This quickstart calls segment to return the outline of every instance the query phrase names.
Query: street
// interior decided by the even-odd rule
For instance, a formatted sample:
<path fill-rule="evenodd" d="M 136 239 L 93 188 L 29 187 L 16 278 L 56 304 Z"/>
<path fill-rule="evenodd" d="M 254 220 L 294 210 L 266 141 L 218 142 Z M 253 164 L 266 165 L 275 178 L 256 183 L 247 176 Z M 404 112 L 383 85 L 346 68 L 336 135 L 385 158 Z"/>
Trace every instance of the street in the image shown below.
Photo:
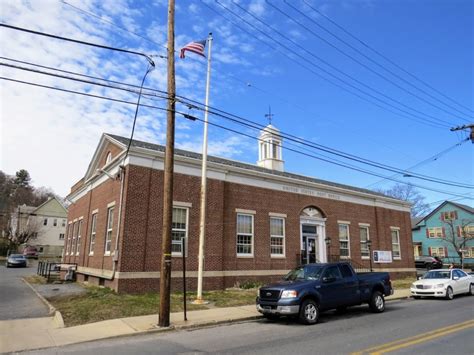
<path fill-rule="evenodd" d="M 103 354 L 142 354 L 146 353 L 161 354 L 233 353 L 246 354 L 322 354 L 381 353 L 390 352 L 402 354 L 472 354 L 474 346 L 474 297 L 460 296 L 451 301 L 431 299 L 393 301 L 387 303 L 386 312 L 379 314 L 369 313 L 366 306 L 351 308 L 344 314 L 329 312 L 322 314 L 320 323 L 313 326 L 304 326 L 292 320 L 267 321 L 263 320 L 184 331 L 176 331 L 139 336 L 118 338 L 32 352 L 36 354 L 57 354 L 61 353 L 86 354 L 91 352 Z"/>
<path fill-rule="evenodd" d="M 21 279 L 22 277 L 36 274 L 36 261 L 28 260 L 28 268 L 6 268 L 3 263 L 0 266 L 0 320 L 41 317 L 48 316 L 49 310 L 46 306 L 29 287 Z"/>

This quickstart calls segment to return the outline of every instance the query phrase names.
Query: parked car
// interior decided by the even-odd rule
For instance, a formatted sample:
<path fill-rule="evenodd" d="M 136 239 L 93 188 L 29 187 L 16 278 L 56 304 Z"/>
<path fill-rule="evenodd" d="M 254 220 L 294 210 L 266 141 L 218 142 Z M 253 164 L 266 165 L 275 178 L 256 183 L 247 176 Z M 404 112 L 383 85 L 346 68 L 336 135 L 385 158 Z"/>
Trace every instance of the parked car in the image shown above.
<path fill-rule="evenodd" d="M 9 255 L 6 262 L 6 266 L 7 268 L 12 267 L 26 267 L 27 265 L 27 260 L 25 256 L 21 254 L 12 254 L 10 255 Z"/>
<path fill-rule="evenodd" d="M 27 246 L 23 251 L 23 255 L 27 258 L 31 258 L 38 259 L 38 254 L 39 256 L 38 250 L 36 247 L 32 246 Z"/>
<path fill-rule="evenodd" d="M 474 277 L 459 269 L 439 269 L 437 270 L 432 270 L 428 272 L 420 279 L 413 283 L 410 289 L 413 298 L 418 299 L 421 297 L 440 297 L 451 301 L 455 295 L 462 294 L 467 294 L 474 295 Z"/>
<path fill-rule="evenodd" d="M 321 311 L 332 309 L 343 310 L 347 307 L 367 303 L 373 312 L 382 312 L 386 309 L 384 297 L 393 294 L 389 273 L 385 272 L 379 272 L 356 274 L 349 263 L 339 262 L 340 263 L 316 264 L 308 264 L 294 269 L 287 274 L 282 281 L 265 286 L 259 289 L 259 294 L 256 300 L 257 310 L 267 318 L 277 318 L 281 316 L 298 316 L 301 322 L 305 324 L 316 324 Z"/>
<path fill-rule="evenodd" d="M 435 256 L 420 256 L 415 258 L 415 267 L 418 268 L 423 268 L 428 270 L 435 269 L 440 269 L 443 267 L 443 263 L 441 259 L 439 257 Z"/>

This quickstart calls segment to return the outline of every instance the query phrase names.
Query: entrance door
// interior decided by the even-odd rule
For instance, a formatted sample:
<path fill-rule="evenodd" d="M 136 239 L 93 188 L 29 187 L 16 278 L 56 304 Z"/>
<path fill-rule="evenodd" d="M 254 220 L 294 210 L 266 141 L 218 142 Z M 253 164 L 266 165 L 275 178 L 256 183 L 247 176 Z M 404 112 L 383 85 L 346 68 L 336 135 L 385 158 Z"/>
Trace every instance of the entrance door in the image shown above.
<path fill-rule="evenodd" d="M 317 248 L 317 241 L 316 226 L 310 225 L 302 225 L 303 232 L 302 237 L 302 251 L 301 260 L 302 264 L 317 263 L 317 257 L 319 254 Z"/>

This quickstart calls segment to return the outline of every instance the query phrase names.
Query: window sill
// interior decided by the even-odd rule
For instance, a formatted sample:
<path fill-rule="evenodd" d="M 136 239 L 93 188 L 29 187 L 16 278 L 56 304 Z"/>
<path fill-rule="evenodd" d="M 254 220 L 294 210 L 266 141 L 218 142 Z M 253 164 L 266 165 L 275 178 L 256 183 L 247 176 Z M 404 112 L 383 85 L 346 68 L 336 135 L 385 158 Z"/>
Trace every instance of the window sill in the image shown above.
<path fill-rule="evenodd" d="M 362 256 L 361 259 L 364 260 L 368 260 L 371 258 L 368 256 Z"/>
<path fill-rule="evenodd" d="M 106 252 L 105 254 L 104 252 L 104 256 L 111 256 L 111 253 L 110 252 Z"/>
<path fill-rule="evenodd" d="M 402 260 L 401 257 L 393 257 L 393 260 Z"/>
<path fill-rule="evenodd" d="M 87 255 L 89 256 L 94 256 L 94 253 L 92 252 Z"/>
<path fill-rule="evenodd" d="M 348 256 L 340 256 L 340 259 L 349 259 L 352 257 Z"/>
<path fill-rule="evenodd" d="M 248 254 L 237 254 L 236 257 L 239 258 L 247 259 L 254 258 L 254 257 L 253 253 L 252 255 Z"/>
<path fill-rule="evenodd" d="M 284 255 L 271 255 L 271 258 L 274 259 L 284 259 L 287 257 Z"/>

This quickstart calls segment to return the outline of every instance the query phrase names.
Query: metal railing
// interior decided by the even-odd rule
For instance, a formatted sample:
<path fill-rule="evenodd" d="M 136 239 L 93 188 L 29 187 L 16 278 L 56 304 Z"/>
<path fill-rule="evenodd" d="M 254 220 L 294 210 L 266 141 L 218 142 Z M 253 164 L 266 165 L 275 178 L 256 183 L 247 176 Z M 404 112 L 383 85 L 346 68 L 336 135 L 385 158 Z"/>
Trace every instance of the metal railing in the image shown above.
<path fill-rule="evenodd" d="M 47 278 L 47 282 L 49 282 L 53 279 L 59 279 L 61 272 L 74 272 L 74 277 L 77 270 L 78 263 L 66 263 L 43 261 L 39 261 L 37 268 L 37 275 Z"/>
<path fill-rule="evenodd" d="M 356 261 L 352 259 L 348 258 L 342 258 L 338 255 L 329 255 L 328 258 L 328 262 L 346 262 L 351 264 L 353 268 L 356 272 L 371 272 L 372 270 L 371 269 L 369 260 L 367 260 L 367 265 L 362 262 Z M 308 264 L 308 263 L 307 259 L 305 255 L 297 252 L 296 257 L 296 263 L 298 266 Z M 311 262 L 314 263 L 321 263 L 321 261 L 316 258 L 314 259 L 316 260 Z"/>

